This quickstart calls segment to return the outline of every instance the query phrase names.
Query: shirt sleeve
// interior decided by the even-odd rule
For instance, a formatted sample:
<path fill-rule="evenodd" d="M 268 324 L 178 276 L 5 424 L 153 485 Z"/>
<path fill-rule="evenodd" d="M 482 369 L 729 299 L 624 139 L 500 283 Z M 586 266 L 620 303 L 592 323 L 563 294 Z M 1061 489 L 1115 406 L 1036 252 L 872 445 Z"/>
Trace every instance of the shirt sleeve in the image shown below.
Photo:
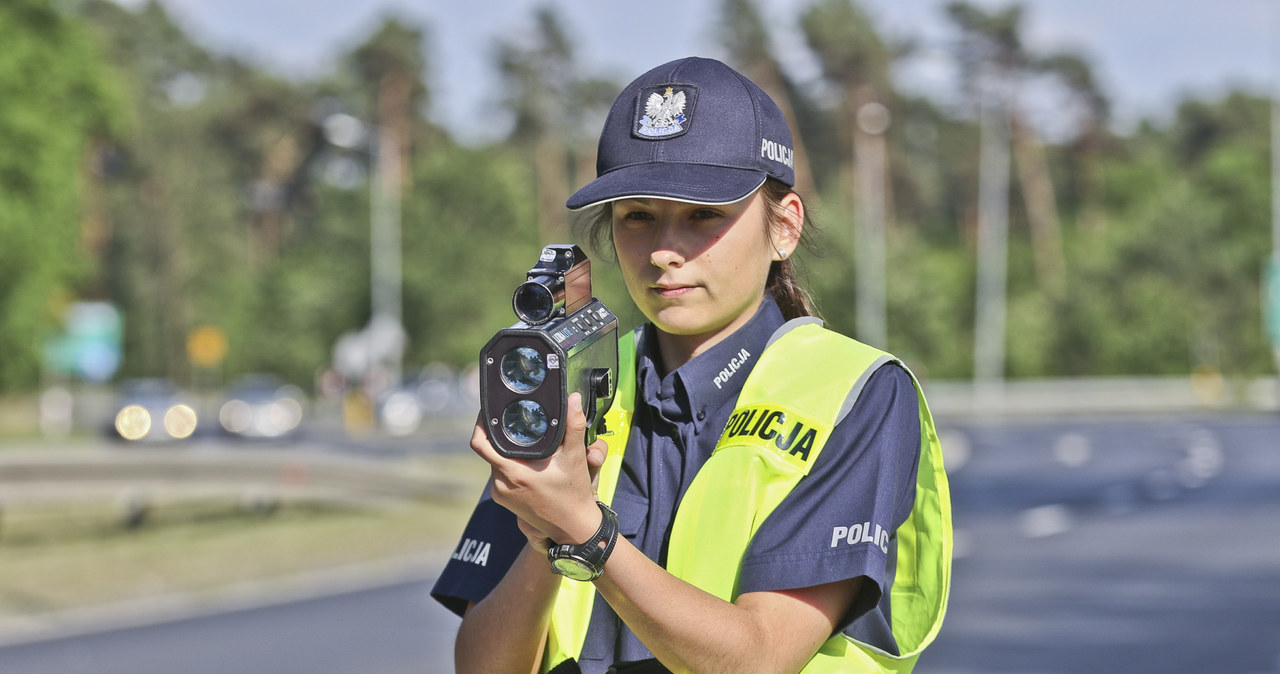
<path fill-rule="evenodd" d="M 528 541 L 520 531 L 514 514 L 493 501 L 487 488 L 472 514 L 459 542 L 431 591 L 432 596 L 455 614 L 461 615 L 469 602 L 479 602 L 500 582 Z"/>
<path fill-rule="evenodd" d="M 911 376 L 897 364 L 885 364 L 872 374 L 848 416 L 837 425 L 808 477 L 804 477 L 762 525 L 746 551 L 740 582 L 741 593 L 801 588 L 863 576 L 864 580 L 860 593 L 841 627 L 876 607 L 891 584 L 896 560 L 896 531 L 912 510 L 920 448 L 919 402 Z"/>

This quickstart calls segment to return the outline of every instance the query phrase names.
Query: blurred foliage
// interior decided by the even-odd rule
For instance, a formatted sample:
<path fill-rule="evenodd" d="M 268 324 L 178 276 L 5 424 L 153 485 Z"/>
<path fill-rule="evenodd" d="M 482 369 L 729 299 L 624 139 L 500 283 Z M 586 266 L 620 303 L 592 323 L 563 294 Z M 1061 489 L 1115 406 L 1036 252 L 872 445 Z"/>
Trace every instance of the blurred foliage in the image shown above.
<path fill-rule="evenodd" d="M 121 97 L 117 80 L 104 67 L 92 34 L 82 23 L 53 8 L 47 0 L 10 0 L 0 5 L 0 141 L 0 355 L 0 390 L 30 386 L 40 376 L 40 344 L 51 332 L 74 285 L 88 280 L 85 267 L 100 242 L 96 224 L 86 219 L 82 204 L 91 198 L 84 185 L 90 173 L 101 168 L 92 162 L 99 141 L 119 132 Z"/>
<path fill-rule="evenodd" d="M 444 67 L 425 39 L 431 28 L 388 18 L 324 77 L 294 82 L 198 45 L 154 0 L 132 11 L 107 0 L 9 0 L 0 9 L 0 363 L 0 390 L 28 390 L 41 384 L 40 345 L 61 328 L 61 308 L 74 299 L 110 300 L 126 317 L 122 376 L 165 375 L 188 384 L 197 374 L 187 359 L 186 338 L 198 325 L 218 326 L 231 342 L 218 376 L 270 370 L 304 385 L 332 361 L 334 344 L 370 320 L 370 137 L 385 126 L 404 131 L 399 142 L 406 372 L 437 362 L 466 368 L 492 332 L 511 323 L 509 293 L 568 219 L 555 208 L 589 175 L 596 132 L 620 83 L 597 76 L 574 50 L 554 9 L 531 12 L 530 30 L 493 46 L 495 72 L 503 78 L 512 130 L 506 142 L 462 146 L 426 117 L 432 73 Z M 1206 366 L 1232 375 L 1275 371 L 1260 319 L 1259 275 L 1270 248 L 1269 100 L 1240 91 L 1218 100 L 1185 100 L 1169 122 L 1149 122 L 1122 136 L 1107 127 L 1108 102 L 1084 54 L 1032 54 L 1022 42 L 1021 7 L 989 12 L 955 1 L 941 10 L 952 22 L 963 91 L 976 92 L 992 76 L 1014 93 L 1032 83 L 1060 88 L 1073 132 L 1046 142 L 1010 108 L 1017 162 L 1010 187 L 1007 374 L 1014 377 L 1185 373 Z M 927 378 L 972 376 L 979 133 L 973 103 L 947 105 L 896 91 L 891 67 L 913 47 L 884 38 L 855 0 L 814 0 L 794 19 L 821 70 L 819 82 L 797 82 L 780 67 L 752 0 L 724 0 L 717 37 L 728 60 L 768 87 L 792 117 L 815 192 L 807 196 L 824 233 L 806 269 L 826 318 L 837 330 L 856 331 L 850 165 L 857 153 L 849 108 L 873 100 L 889 107 L 889 347 Z M 596 265 L 598 292 L 629 321 L 638 320 L 606 258 Z M 343 139 L 330 124 L 340 112 L 364 123 Z M 1039 267 L 1047 259 L 1060 266 L 1050 284 Z"/>

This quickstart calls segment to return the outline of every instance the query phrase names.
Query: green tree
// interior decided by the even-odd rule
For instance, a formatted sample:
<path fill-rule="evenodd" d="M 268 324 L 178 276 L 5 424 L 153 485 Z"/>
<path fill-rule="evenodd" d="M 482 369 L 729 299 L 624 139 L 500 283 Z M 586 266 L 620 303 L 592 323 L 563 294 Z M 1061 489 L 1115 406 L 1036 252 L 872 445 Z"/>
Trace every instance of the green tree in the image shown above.
<path fill-rule="evenodd" d="M 1123 335 L 1106 335 L 1112 341 L 1122 341 L 1131 333 L 1146 333 L 1146 342 L 1165 341 L 1164 358 L 1134 353 L 1134 358 L 1146 358 L 1145 368 L 1180 371 L 1201 367 L 1234 374 L 1267 372 L 1272 365 L 1261 324 L 1260 273 L 1269 250 L 1270 209 L 1269 100 L 1236 92 L 1212 102 L 1185 101 L 1172 124 L 1163 129 L 1150 127 L 1134 139 L 1130 156 L 1107 161 L 1108 211 L 1116 214 L 1104 237 L 1115 269 L 1109 288 L 1136 307 L 1167 307 L 1166 315 L 1131 323 Z M 1133 278 L 1155 277 L 1146 298 L 1131 298 Z"/>
<path fill-rule="evenodd" d="M 1034 127 L 1028 122 L 1022 106 L 1021 95 L 1027 81 L 1039 72 L 1042 57 L 1028 50 L 1022 40 L 1024 8 L 1020 3 L 996 10 L 984 10 L 972 2 L 957 1 L 947 4 L 947 13 L 961 33 L 956 52 L 961 65 L 965 88 L 976 95 L 995 95 L 1007 118 L 1014 163 L 1023 199 L 1034 256 L 1036 277 L 1043 291 L 1050 297 L 1060 295 L 1065 284 L 1061 229 L 1054 185 L 1043 146 Z"/>
<path fill-rule="evenodd" d="M 755 82 L 777 102 L 792 131 L 796 187 L 802 194 L 811 195 L 816 199 L 818 195 L 805 134 L 806 128 L 800 124 L 796 100 L 800 95 L 797 87 L 781 66 L 775 55 L 769 27 L 753 0 L 723 0 L 718 25 L 721 41 L 727 49 L 730 61 Z"/>
<path fill-rule="evenodd" d="M 473 365 L 481 347 L 495 331 L 516 322 L 509 298 L 535 262 L 541 249 L 530 169 L 519 154 L 496 150 L 455 147 L 445 151 L 425 153 L 417 163 L 416 177 L 423 187 L 406 206 L 407 219 L 424 225 L 406 232 L 405 246 L 406 268 L 406 325 L 411 336 L 409 359 L 420 365 L 443 362 L 458 368 Z"/>
<path fill-rule="evenodd" d="M 570 233 L 564 203 L 576 187 L 594 178 L 593 160 L 600 126 L 621 85 L 586 71 L 580 63 L 571 38 L 564 30 L 565 22 L 550 5 L 539 5 L 533 12 L 531 29 L 516 37 L 499 40 L 495 45 L 495 66 L 504 84 L 504 104 L 514 120 L 507 141 L 520 151 L 534 168 L 535 192 L 538 204 L 538 226 L 543 243 L 564 242 Z"/>
<path fill-rule="evenodd" d="M 894 94 L 889 71 L 895 51 L 881 36 L 862 7 L 853 0 L 816 0 L 801 13 L 800 24 L 808 45 L 821 66 L 823 78 L 839 95 L 832 118 L 836 128 L 838 167 L 837 193 L 843 196 L 844 203 L 853 203 L 853 174 L 855 158 L 871 154 L 868 146 L 876 141 L 868 134 L 860 131 L 856 121 L 859 110 L 868 104 L 890 105 Z"/>
<path fill-rule="evenodd" d="M 71 298 L 83 278 L 88 256 L 85 247 L 95 233 L 84 230 L 88 215 L 83 207 L 86 184 L 95 168 L 94 139 L 108 137 L 119 123 L 117 95 L 112 73 L 103 66 L 98 46 L 80 21 L 47 0 L 13 0 L 0 5 L 0 137 L 0 247 L 0 354 L 0 390 L 30 388 L 40 380 L 40 344 L 58 328 L 61 301 Z"/>
<path fill-rule="evenodd" d="M 1114 144 L 1108 127 L 1110 119 L 1110 101 L 1097 79 L 1086 55 L 1064 51 L 1043 57 L 1038 64 L 1040 70 L 1053 76 L 1065 87 L 1075 120 L 1075 133 L 1066 150 L 1065 171 L 1070 192 L 1075 203 L 1076 221 L 1082 230 L 1097 231 L 1106 228 L 1106 218 L 1100 202 L 1101 189 L 1098 165 L 1104 152 Z"/>
<path fill-rule="evenodd" d="M 421 30 L 394 19 L 387 19 L 373 35 L 350 54 L 348 58 L 361 82 L 372 88 L 373 118 L 376 122 L 378 160 L 395 164 L 385 173 L 399 177 L 399 184 L 385 186 L 390 196 L 402 198 L 411 183 L 410 160 L 412 152 L 416 111 L 424 108 L 429 103 L 428 92 L 424 82 L 425 62 L 423 54 L 424 37 Z"/>
<path fill-rule="evenodd" d="M 241 313 L 259 279 L 253 265 L 279 237 L 262 237 L 253 217 L 262 198 L 255 190 L 262 144 L 278 142 L 281 117 L 289 115 L 288 89 L 232 59 L 216 56 L 192 42 L 154 0 L 133 12 L 106 0 L 94 0 L 83 5 L 82 14 L 92 22 L 117 70 L 125 74 L 131 127 L 111 140 L 115 163 L 105 182 L 108 242 L 103 251 L 97 283 L 122 309 L 126 325 L 123 376 L 168 375 L 184 382 L 193 374 L 186 355 L 186 339 L 194 327 L 207 323 L 227 328 L 244 323 Z M 243 335 L 230 333 L 232 355 L 243 346 Z M 268 120 L 255 126 L 245 125 L 245 120 Z"/>
<path fill-rule="evenodd" d="M 231 341 L 225 374 L 265 369 L 304 384 L 329 361 L 337 338 L 368 323 L 371 314 L 370 157 L 367 146 L 335 147 L 324 133 L 329 113 L 339 109 L 399 134 L 396 149 L 381 155 L 396 162 L 403 259 L 403 319 L 409 338 L 406 371 L 438 361 L 465 368 L 496 329 L 512 324 L 509 296 L 544 244 L 563 237 L 564 197 L 587 179 L 601 120 L 619 85 L 584 73 L 553 9 L 532 12 L 534 31 L 498 44 L 496 63 L 515 124 L 507 142 L 475 147 L 461 146 L 423 116 L 430 89 L 429 30 L 389 19 L 341 61 L 344 68 L 311 81 L 290 81 L 195 44 L 154 0 L 133 11 L 108 0 L 82 0 L 70 15 L 38 0 L 14 0 L 0 12 L 0 235 L 0 387 L 28 386 L 38 378 L 38 342 L 55 326 L 58 297 L 107 298 L 125 310 L 125 374 L 191 375 L 184 339 L 199 323 L 223 326 Z M 1184 102 L 1172 123 L 1149 123 L 1125 137 L 1107 131 L 1107 100 L 1083 54 L 1039 54 L 1020 43 L 1022 8 L 991 10 L 953 3 L 966 84 L 977 84 L 979 68 L 1001 67 L 1010 82 L 1058 83 L 1069 98 L 1077 133 L 1029 155 L 1049 189 L 1034 190 L 1024 170 L 1022 225 L 1033 228 L 1028 199 L 1051 197 L 1069 225 L 1060 232 L 1065 289 L 1051 301 L 1037 277 L 1044 272 L 1043 237 L 1015 236 L 1010 244 L 1009 375 L 1178 374 L 1198 367 L 1245 374 L 1272 370 L 1260 323 L 1257 275 L 1268 250 L 1268 101 L 1244 94 Z M 720 35 L 730 60 L 794 108 L 794 126 L 821 177 L 812 210 L 825 228 L 825 254 L 810 262 L 810 279 L 831 325 L 852 328 L 852 222 L 836 193 L 850 185 L 835 168 L 848 165 L 854 141 L 847 103 L 870 92 L 894 114 L 886 143 L 895 225 L 888 234 L 888 320 L 891 348 L 931 379 L 971 374 L 977 129 L 972 116 L 931 100 L 896 93 L 890 66 L 902 47 L 882 38 L 856 1 L 815 0 L 800 21 L 824 80 L 811 90 L 789 79 L 772 56 L 768 27 L 749 0 L 724 0 Z M 593 251 L 596 291 L 629 325 L 639 320 L 604 251 Z"/>
<path fill-rule="evenodd" d="M 496 64 L 508 91 L 507 106 L 515 118 L 510 139 L 530 156 L 535 169 L 538 221 L 541 238 L 548 243 L 564 239 L 567 232 L 563 201 L 571 194 L 570 173 L 572 146 L 567 139 L 569 125 L 576 119 L 572 85 L 577 76 L 572 43 L 551 6 L 541 6 L 534 10 L 534 27 L 523 44 L 514 40 L 501 40 L 496 47 Z"/>

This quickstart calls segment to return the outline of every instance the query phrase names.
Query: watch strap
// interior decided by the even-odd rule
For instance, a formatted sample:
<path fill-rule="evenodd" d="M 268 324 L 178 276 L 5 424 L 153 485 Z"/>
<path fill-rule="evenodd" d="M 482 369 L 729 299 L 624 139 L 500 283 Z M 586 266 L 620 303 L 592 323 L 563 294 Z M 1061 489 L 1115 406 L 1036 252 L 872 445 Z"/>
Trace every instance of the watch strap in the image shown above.
<path fill-rule="evenodd" d="M 572 559 L 591 569 L 591 577 L 587 580 L 594 580 L 603 573 L 604 565 L 615 546 L 619 533 L 619 525 L 616 513 L 603 502 L 596 501 L 602 513 L 602 520 L 599 528 L 588 540 L 580 544 L 557 544 L 553 542 L 548 548 L 548 558 L 552 563 L 553 571 L 559 573 L 559 569 L 553 563 L 559 559 Z"/>

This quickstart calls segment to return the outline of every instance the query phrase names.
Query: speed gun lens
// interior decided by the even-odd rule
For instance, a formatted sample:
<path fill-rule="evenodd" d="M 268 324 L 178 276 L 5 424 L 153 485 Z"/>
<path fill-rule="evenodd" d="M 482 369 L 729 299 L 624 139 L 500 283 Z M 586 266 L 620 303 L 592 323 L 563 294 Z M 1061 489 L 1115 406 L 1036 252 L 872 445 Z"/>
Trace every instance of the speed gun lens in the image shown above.
<path fill-rule="evenodd" d="M 556 300 L 553 291 L 544 285 L 533 281 L 529 281 L 519 286 L 513 296 L 513 308 L 518 318 L 532 325 L 541 324 L 550 319 L 555 311 Z"/>
<path fill-rule="evenodd" d="M 532 348 L 526 346 L 513 349 L 504 354 L 501 361 L 501 373 L 504 383 L 513 391 L 517 393 L 528 393 L 539 387 L 545 379 L 547 373 L 545 362 L 541 354 Z"/>
<path fill-rule="evenodd" d="M 502 419 L 502 426 L 504 434 L 513 442 L 519 445 L 528 446 L 535 444 L 546 435 L 549 427 L 548 413 L 539 403 L 526 399 L 522 399 L 509 404 L 504 411 Z"/>

